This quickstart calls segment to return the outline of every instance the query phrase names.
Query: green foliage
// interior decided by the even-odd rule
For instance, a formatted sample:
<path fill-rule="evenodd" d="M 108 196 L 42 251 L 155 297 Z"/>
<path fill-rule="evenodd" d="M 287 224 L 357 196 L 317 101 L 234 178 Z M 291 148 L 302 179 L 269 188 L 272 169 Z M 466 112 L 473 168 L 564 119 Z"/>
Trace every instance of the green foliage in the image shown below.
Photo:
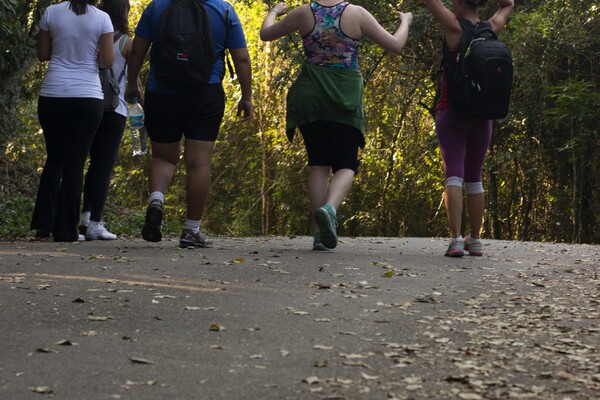
<path fill-rule="evenodd" d="M 511 47 L 516 68 L 510 117 L 495 123 L 493 139 L 484 169 L 484 184 L 488 200 L 483 235 L 501 239 L 549 240 L 600 243 L 600 164 L 597 119 L 600 97 L 597 67 L 600 63 L 600 33 L 599 8 L 592 3 L 575 0 L 518 0 L 516 12 L 501 36 Z M 415 17 L 409 42 L 400 56 L 391 56 L 365 39 L 360 55 L 361 71 L 369 77 L 364 94 L 368 121 L 365 149 L 360 152 L 361 164 L 352 192 L 339 212 L 341 235 L 430 236 L 447 235 L 447 223 L 442 198 L 444 178 L 434 127 L 435 103 L 438 95 L 440 50 L 442 32 L 419 0 L 405 0 L 396 7 L 382 1 L 358 1 L 392 32 L 398 27 L 393 10 L 412 11 Z M 290 144 L 285 136 L 285 94 L 301 66 L 301 39 L 297 34 L 269 43 L 260 42 L 258 33 L 267 9 L 276 2 L 237 1 L 233 3 L 244 25 L 253 64 L 256 119 L 244 124 L 235 116 L 240 94 L 237 82 L 227 78 L 224 83 L 227 96 L 226 116 L 216 146 L 212 168 L 212 187 L 202 224 L 210 233 L 232 235 L 313 234 L 307 196 L 308 169 L 302 139 L 298 136 Z M 33 58 L 32 33 L 43 4 L 11 0 L 0 0 L 0 43 L 11 51 L 0 60 L 1 81 L 0 106 L 5 147 L 0 187 L 5 201 L 0 204 L 0 216 L 9 221 L 0 236 L 21 236 L 28 231 L 30 211 L 46 153 L 34 106 L 45 67 L 31 67 Z M 115 169 L 104 219 L 111 230 L 123 235 L 138 235 L 147 201 L 147 168 L 149 156 L 132 157 L 129 136 L 126 131 Z M 180 164 L 166 199 L 165 235 L 178 236 L 181 221 L 185 218 L 185 175 Z M 147 1 L 133 4 L 131 16 L 133 28 Z M 497 6 L 492 2 L 481 14 L 490 16 Z M 298 0 L 289 6 L 304 4 Z M 14 23 L 22 15 L 29 16 Z"/>

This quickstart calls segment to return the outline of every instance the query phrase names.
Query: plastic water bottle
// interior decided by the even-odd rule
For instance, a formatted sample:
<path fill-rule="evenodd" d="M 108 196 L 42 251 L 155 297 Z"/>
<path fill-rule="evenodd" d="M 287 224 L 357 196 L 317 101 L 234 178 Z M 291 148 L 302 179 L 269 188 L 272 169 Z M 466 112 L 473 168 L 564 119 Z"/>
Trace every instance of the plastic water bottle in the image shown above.
<path fill-rule="evenodd" d="M 133 155 L 142 155 L 148 153 L 147 134 L 144 125 L 144 111 L 137 98 L 133 98 L 128 110 L 129 118 L 129 124 L 131 136 Z"/>

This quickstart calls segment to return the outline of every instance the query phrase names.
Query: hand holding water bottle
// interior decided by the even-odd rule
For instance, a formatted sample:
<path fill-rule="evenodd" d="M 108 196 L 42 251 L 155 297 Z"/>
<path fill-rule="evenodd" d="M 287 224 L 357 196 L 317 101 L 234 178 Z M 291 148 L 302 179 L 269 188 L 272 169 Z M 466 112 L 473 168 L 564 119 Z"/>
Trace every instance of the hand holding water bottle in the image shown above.
<path fill-rule="evenodd" d="M 129 127 L 130 127 L 133 155 L 142 155 L 148 153 L 147 136 L 144 124 L 144 111 L 137 98 L 133 97 L 128 109 L 129 117 Z"/>

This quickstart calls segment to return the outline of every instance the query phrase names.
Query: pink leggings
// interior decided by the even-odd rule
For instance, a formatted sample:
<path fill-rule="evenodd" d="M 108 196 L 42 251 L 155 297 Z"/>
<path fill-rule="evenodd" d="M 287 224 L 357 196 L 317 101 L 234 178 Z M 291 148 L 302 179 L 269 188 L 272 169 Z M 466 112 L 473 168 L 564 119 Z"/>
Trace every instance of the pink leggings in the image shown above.
<path fill-rule="evenodd" d="M 469 183 L 482 181 L 482 169 L 486 153 L 491 140 L 492 130 L 492 120 L 463 118 L 450 109 L 441 109 L 436 112 L 436 131 L 440 147 L 446 179 L 453 177 L 460 178 Z"/>

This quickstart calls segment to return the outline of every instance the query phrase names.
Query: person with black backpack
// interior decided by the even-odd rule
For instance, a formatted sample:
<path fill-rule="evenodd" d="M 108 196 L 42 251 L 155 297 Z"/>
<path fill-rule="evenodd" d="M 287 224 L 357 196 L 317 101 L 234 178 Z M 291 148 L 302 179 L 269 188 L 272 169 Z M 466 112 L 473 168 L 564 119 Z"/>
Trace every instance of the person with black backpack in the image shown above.
<path fill-rule="evenodd" d="M 130 8 L 129 0 L 103 0 L 99 7 L 103 11 L 109 15 L 115 31 L 113 49 L 115 55 L 113 67 L 103 69 L 113 78 L 117 86 L 116 91 L 112 92 L 110 87 L 103 87 L 105 104 L 103 117 L 94 137 L 90 150 L 90 163 L 85 177 L 83 195 L 83 203 L 79 226 L 79 233 L 84 235 L 87 240 L 113 240 L 118 237 L 106 229 L 102 220 L 102 214 L 108 193 L 111 178 L 118 151 L 125 127 L 127 114 L 127 105 L 124 99 L 125 83 L 125 77 L 127 66 L 127 60 L 131 47 L 131 38 L 128 34 L 128 19 Z M 116 96 L 114 103 L 112 96 Z"/>
<path fill-rule="evenodd" d="M 444 34 L 441 91 L 436 110 L 435 126 L 443 162 L 445 177 L 444 199 L 452 237 L 445 255 L 451 257 L 463 257 L 465 250 L 472 256 L 482 256 L 482 246 L 480 237 L 485 201 L 482 180 L 482 168 L 492 134 L 492 119 L 506 117 L 512 77 L 512 66 L 509 53 L 497 39 L 497 34 L 506 24 L 514 8 L 514 0 L 495 0 L 500 7 L 488 21 L 479 21 L 478 9 L 485 5 L 488 0 L 452 0 L 452 11 L 439 0 L 422 0 L 433 16 L 442 26 Z M 463 185 L 467 194 L 467 212 L 469 220 L 470 234 L 463 238 L 461 229 L 463 205 Z M 495 54 L 481 62 L 482 57 L 473 55 L 487 52 Z M 477 47 L 483 44 L 488 50 L 481 53 Z"/>
<path fill-rule="evenodd" d="M 128 64 L 128 77 L 125 99 L 130 102 L 134 97 L 144 100 L 146 129 L 151 140 L 151 157 L 149 171 L 150 198 L 142 231 L 143 239 L 152 242 L 160 242 L 165 193 L 171 183 L 180 155 L 182 135 L 184 138 L 184 160 L 186 171 L 186 184 L 187 204 L 186 217 L 179 244 L 184 247 L 209 247 L 213 242 L 201 231 L 201 219 L 210 187 L 210 174 L 212 154 L 224 114 L 225 96 L 221 82 L 225 74 L 225 51 L 229 50 L 241 88 L 241 98 L 238 104 L 238 113 L 245 121 L 253 116 L 251 64 L 243 28 L 233 6 L 222 0 L 153 0 L 144 10 L 136 29 Z M 136 84 L 145 56 L 151 45 L 150 69 L 144 97 Z"/>

